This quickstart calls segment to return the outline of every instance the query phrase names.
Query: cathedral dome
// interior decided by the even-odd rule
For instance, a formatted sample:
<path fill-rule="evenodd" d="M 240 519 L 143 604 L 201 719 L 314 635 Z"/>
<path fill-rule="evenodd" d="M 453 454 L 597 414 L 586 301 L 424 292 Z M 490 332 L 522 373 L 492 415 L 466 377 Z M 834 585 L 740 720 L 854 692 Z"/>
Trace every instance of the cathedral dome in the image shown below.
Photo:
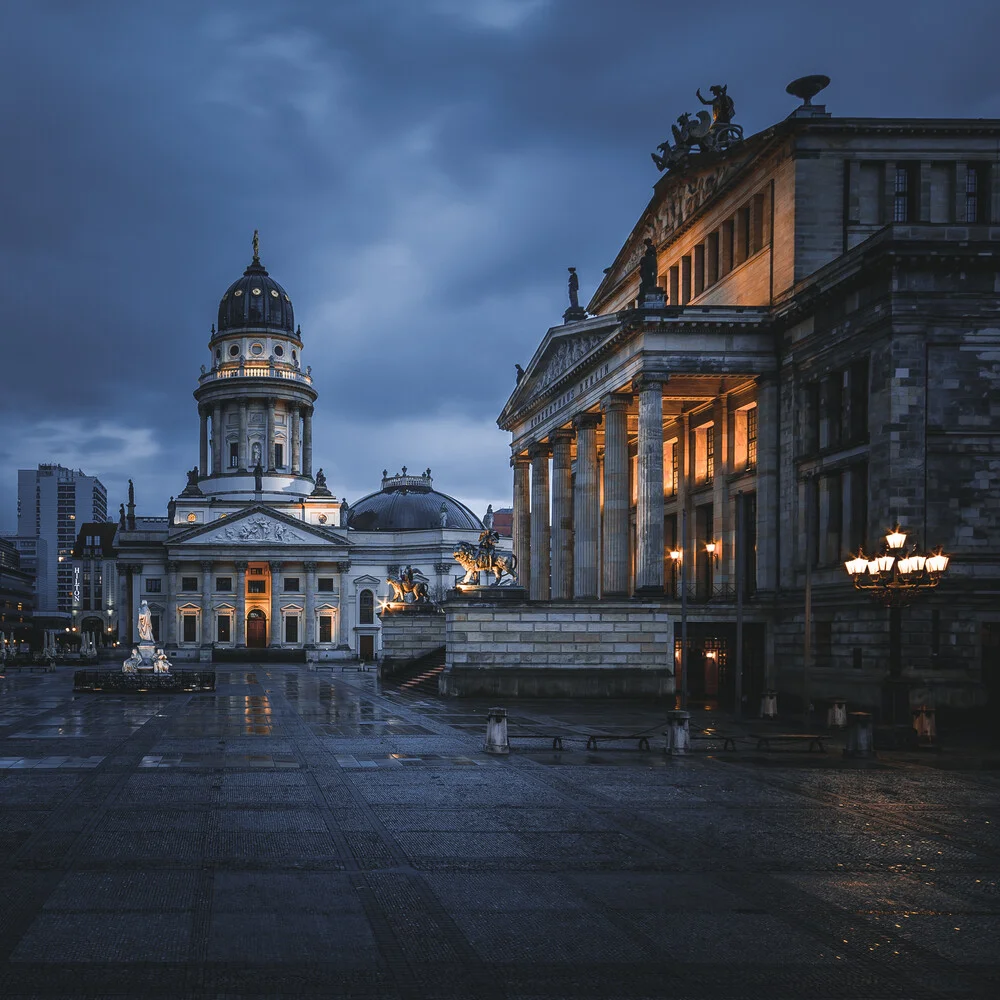
<path fill-rule="evenodd" d="M 468 508 L 453 498 L 434 490 L 429 469 L 419 476 L 408 476 L 404 466 L 402 474 L 390 477 L 383 472 L 382 489 L 361 499 L 349 508 L 348 526 L 354 530 L 369 531 L 415 531 L 446 527 L 481 531 L 483 527 L 481 520 Z"/>
<path fill-rule="evenodd" d="M 241 277 L 231 284 L 220 301 L 218 316 L 218 335 L 244 329 L 271 329 L 295 336 L 293 309 L 290 298 L 282 286 L 270 277 L 259 258 L 257 236 L 255 231 L 253 259 Z"/>

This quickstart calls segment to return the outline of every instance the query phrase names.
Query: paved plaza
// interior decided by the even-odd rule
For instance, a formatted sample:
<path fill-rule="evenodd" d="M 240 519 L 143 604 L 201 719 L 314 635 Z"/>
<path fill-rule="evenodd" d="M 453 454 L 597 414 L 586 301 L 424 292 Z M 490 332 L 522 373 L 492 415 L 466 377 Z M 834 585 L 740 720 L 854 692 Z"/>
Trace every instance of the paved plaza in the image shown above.
<path fill-rule="evenodd" d="M 147 697 L 71 694 L 71 673 L 9 675 L 0 686 L 0 996 L 597 998 L 980 997 L 1000 996 L 1000 773 L 977 753 L 882 754 L 876 761 L 844 761 L 835 742 L 823 755 L 797 748 L 760 752 L 746 739 L 733 754 L 706 743 L 684 760 L 663 755 L 662 710 L 628 703 L 536 702 L 510 705 L 514 751 L 508 758 L 482 754 L 486 703 L 418 698 L 380 689 L 373 673 L 252 664 L 219 671 L 217 693 Z M 649 733 L 653 750 L 641 753 L 635 740 L 585 749 L 586 733 Z M 565 751 L 552 750 L 552 736 L 562 734 Z"/>

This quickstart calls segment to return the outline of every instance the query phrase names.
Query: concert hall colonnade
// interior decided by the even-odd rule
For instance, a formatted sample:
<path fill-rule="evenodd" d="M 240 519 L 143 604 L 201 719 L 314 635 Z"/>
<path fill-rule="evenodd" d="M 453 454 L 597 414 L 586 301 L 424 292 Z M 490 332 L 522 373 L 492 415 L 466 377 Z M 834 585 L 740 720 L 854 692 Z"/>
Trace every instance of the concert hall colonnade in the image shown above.
<path fill-rule="evenodd" d="M 681 578 L 686 578 L 688 688 L 693 699 L 751 708 L 763 689 L 777 687 L 788 704 L 840 696 L 857 706 L 878 706 L 888 661 L 886 611 L 853 590 L 842 561 L 863 546 L 869 553 L 895 521 L 925 550 L 939 545 L 953 557 L 946 583 L 904 610 L 903 667 L 915 699 L 963 709 L 1000 697 L 1000 503 L 994 486 L 1000 431 L 988 403 L 1000 384 L 1000 166 L 995 157 L 1000 121 L 837 118 L 807 99 L 788 118 L 746 139 L 729 124 L 728 147 L 669 149 L 647 206 L 585 308 L 578 303 L 578 277 L 571 267 L 565 321 L 547 330 L 497 420 L 512 440 L 514 550 L 530 600 L 583 608 L 634 597 L 667 610 L 674 629 L 673 668 L 680 667 Z"/>

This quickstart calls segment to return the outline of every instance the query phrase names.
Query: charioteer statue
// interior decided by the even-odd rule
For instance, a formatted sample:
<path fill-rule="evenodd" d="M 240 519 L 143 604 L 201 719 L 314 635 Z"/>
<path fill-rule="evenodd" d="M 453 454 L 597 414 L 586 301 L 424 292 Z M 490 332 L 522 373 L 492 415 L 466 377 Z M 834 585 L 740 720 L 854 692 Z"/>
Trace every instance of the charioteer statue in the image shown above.
<path fill-rule="evenodd" d="M 671 129 L 674 142 L 666 140 L 657 147 L 661 155 L 652 152 L 651 156 L 659 171 L 668 170 L 684 165 L 695 147 L 702 152 L 721 152 L 743 139 L 743 128 L 732 121 L 735 111 L 734 102 L 727 92 L 727 85 L 712 85 L 710 89 L 712 100 L 704 98 L 698 89 L 696 95 L 701 103 L 712 108 L 711 114 L 706 111 L 700 111 L 694 116 L 686 112 L 681 114 Z"/>

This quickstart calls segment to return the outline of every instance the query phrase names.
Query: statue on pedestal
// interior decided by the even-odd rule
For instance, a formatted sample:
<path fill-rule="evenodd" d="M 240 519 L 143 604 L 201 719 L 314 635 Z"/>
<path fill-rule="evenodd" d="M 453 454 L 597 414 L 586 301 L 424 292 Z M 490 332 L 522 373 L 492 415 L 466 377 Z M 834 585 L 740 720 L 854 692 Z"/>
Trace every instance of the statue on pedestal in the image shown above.
<path fill-rule="evenodd" d="M 142 599 L 138 613 L 138 619 L 137 626 L 140 640 L 148 642 L 153 642 L 154 638 L 152 626 L 152 618 L 150 609 L 146 600 Z"/>
<path fill-rule="evenodd" d="M 123 663 L 123 673 L 134 674 L 142 663 L 142 658 L 137 647 L 133 647 L 130 655 Z"/>
<path fill-rule="evenodd" d="M 152 660 L 154 674 L 166 674 L 170 673 L 171 664 L 162 648 L 157 648 L 156 653 Z"/>

